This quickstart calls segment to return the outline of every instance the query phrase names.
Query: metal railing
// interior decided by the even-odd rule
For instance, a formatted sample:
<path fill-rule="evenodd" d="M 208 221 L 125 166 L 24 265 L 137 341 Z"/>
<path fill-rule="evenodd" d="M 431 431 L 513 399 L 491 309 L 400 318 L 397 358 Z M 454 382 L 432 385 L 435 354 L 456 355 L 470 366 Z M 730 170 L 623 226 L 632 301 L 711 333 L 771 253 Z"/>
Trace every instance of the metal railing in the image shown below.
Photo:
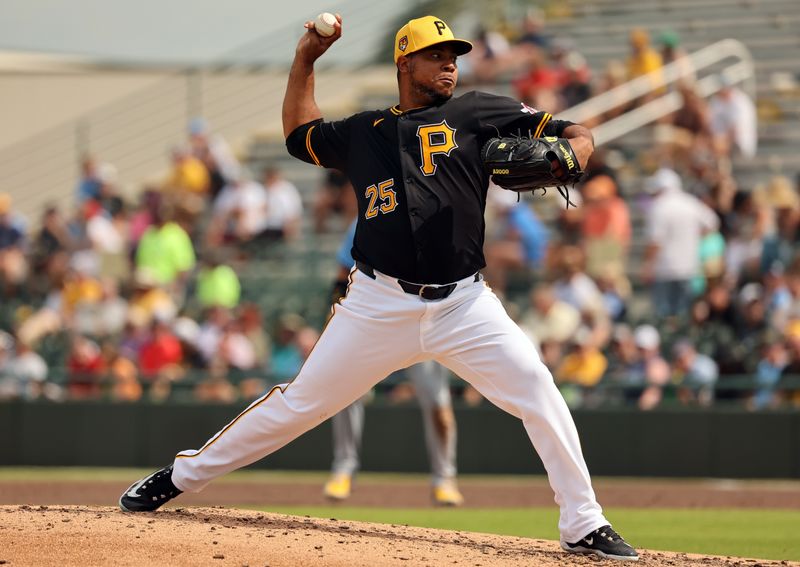
<path fill-rule="evenodd" d="M 231 368 L 227 373 L 213 377 L 207 369 L 189 368 L 178 372 L 173 369 L 156 375 L 142 376 L 135 380 L 142 387 L 141 399 L 145 401 L 155 398 L 189 402 L 197 401 L 197 389 L 205 384 L 225 382 L 238 391 L 246 386 L 268 390 L 274 385 L 291 381 L 291 377 L 277 376 L 264 369 L 243 370 Z M 702 405 L 695 402 L 682 403 L 680 399 L 682 390 L 700 390 L 677 383 L 668 383 L 662 387 L 661 407 L 687 406 L 704 410 L 711 406 L 722 407 L 748 407 L 748 402 L 756 392 L 783 394 L 786 399 L 781 403 L 760 408 L 764 410 L 797 407 L 793 397 L 800 393 L 800 375 L 784 375 L 777 384 L 770 386 L 759 384 L 755 375 L 723 375 L 710 389 L 713 393 L 708 404 Z M 573 383 L 557 381 L 558 386 L 565 398 L 577 406 L 594 408 L 636 406 L 636 401 L 648 385 L 621 384 L 610 377 L 606 377 L 593 387 L 584 387 Z M 74 398 L 69 392 L 71 383 L 94 391 L 88 397 L 84 394 L 75 396 L 76 399 L 91 399 L 107 402 L 119 401 L 114 394 L 115 385 L 121 385 L 109 374 L 83 375 L 71 376 L 65 367 L 50 368 L 48 383 L 56 387 L 60 393 L 49 398 L 55 401 L 67 401 Z M 390 401 L 392 388 L 408 380 L 405 373 L 401 371 L 392 374 L 373 387 L 374 400 Z M 450 388 L 458 395 L 468 384 L 451 373 Z M 241 402 L 241 392 L 231 402 Z M 0 384 L 5 376 L 0 375 Z"/>
<path fill-rule="evenodd" d="M 594 97 L 561 113 L 562 118 L 580 123 L 600 118 L 607 112 L 624 105 L 628 105 L 644 96 L 662 91 L 666 87 L 684 80 L 690 80 L 697 76 L 694 86 L 699 96 L 706 98 L 722 89 L 722 77 L 734 84 L 742 83 L 750 97 L 755 101 L 755 70 L 752 56 L 746 46 L 738 40 L 724 39 L 686 56 L 686 61 L 675 61 L 660 69 L 632 80 Z M 671 91 L 619 116 L 594 127 L 592 131 L 597 145 L 612 141 L 679 109 L 683 102 L 680 93 Z M 700 78 L 704 72 L 709 74 Z"/>

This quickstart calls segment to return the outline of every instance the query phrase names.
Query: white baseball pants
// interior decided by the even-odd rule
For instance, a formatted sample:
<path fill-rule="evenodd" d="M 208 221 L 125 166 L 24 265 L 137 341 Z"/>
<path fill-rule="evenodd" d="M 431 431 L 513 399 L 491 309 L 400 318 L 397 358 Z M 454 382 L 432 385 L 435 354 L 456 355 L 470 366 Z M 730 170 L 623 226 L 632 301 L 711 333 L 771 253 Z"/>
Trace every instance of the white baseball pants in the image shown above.
<path fill-rule="evenodd" d="M 444 300 L 428 301 L 403 292 L 396 280 L 376 272 L 375 280 L 354 268 L 347 296 L 334 307 L 334 314 L 295 380 L 275 387 L 253 403 L 198 450 L 183 451 L 176 456 L 172 481 L 182 491 L 199 492 L 213 479 L 250 464 L 275 451 L 352 403 L 391 372 L 428 359 L 436 360 L 472 384 L 484 396 L 505 411 L 520 418 L 545 467 L 560 510 L 559 529 L 563 540 L 573 542 L 607 523 L 595 498 L 574 422 L 546 366 L 541 361 L 533 344 L 508 316 L 499 300 L 483 281 L 475 282 L 472 276 L 458 282 L 454 292 Z"/>

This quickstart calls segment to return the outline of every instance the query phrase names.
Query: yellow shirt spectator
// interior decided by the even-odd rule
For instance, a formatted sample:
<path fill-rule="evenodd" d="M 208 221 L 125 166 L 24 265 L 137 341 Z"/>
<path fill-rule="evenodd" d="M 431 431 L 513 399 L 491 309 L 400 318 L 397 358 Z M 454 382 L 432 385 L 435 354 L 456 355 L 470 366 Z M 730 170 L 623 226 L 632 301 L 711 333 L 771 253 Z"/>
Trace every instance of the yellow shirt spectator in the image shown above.
<path fill-rule="evenodd" d="M 584 387 L 591 387 L 596 385 L 600 381 L 604 374 L 607 367 L 607 359 L 599 350 L 594 347 L 586 346 L 579 346 L 576 351 L 566 356 L 563 360 L 556 373 L 560 382 L 574 383 Z"/>
<path fill-rule="evenodd" d="M 630 39 L 631 53 L 627 61 L 628 79 L 630 80 L 661 69 L 663 65 L 662 56 L 650 44 L 649 34 L 644 30 L 640 29 L 636 29 L 631 32 Z M 662 77 L 660 73 L 654 77 L 652 82 L 655 87 L 662 82 Z"/>
<path fill-rule="evenodd" d="M 171 172 L 164 185 L 165 191 L 180 192 L 187 192 L 195 194 L 204 194 L 208 191 L 210 184 L 210 177 L 207 169 L 203 162 L 194 156 L 180 153 L 176 151 L 173 155 L 173 167 Z"/>

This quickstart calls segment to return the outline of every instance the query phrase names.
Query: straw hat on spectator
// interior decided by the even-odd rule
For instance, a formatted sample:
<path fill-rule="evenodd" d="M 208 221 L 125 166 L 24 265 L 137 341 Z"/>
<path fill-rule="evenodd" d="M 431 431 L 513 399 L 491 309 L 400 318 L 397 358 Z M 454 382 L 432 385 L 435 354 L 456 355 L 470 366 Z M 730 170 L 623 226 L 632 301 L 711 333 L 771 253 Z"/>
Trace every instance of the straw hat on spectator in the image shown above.
<path fill-rule="evenodd" d="M 783 209 L 796 210 L 800 209 L 800 198 L 792 186 L 790 179 L 785 176 L 773 176 L 766 185 L 757 186 L 754 190 L 754 200 L 758 205 L 770 207 L 776 209 Z"/>

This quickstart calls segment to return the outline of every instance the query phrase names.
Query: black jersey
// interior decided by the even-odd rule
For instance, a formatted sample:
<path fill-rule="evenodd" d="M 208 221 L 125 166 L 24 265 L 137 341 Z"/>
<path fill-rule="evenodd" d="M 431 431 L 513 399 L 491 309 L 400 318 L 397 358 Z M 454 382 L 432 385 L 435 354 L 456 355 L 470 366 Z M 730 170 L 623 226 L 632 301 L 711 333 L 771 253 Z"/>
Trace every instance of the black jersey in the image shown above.
<path fill-rule="evenodd" d="M 391 276 L 416 283 L 445 284 L 467 277 L 484 267 L 484 212 L 489 178 L 482 165 L 480 150 L 490 137 L 520 133 L 537 137 L 545 135 L 560 136 L 568 122 L 551 120 L 551 116 L 512 99 L 478 92 L 471 92 L 442 104 L 402 112 L 397 107 L 360 113 L 343 120 L 333 122 L 315 121 L 298 127 L 286 140 L 291 155 L 310 163 L 343 171 L 349 178 L 357 195 L 359 215 L 352 252 L 353 258 Z"/>

